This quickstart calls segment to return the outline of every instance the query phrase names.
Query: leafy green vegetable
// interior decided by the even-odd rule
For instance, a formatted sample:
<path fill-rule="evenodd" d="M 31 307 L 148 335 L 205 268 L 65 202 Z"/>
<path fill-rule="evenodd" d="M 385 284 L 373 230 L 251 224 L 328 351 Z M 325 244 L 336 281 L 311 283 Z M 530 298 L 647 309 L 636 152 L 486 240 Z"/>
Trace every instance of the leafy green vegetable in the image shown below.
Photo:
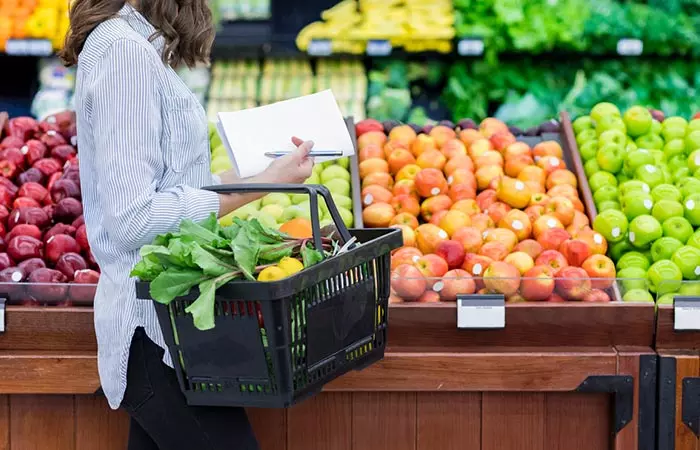
<path fill-rule="evenodd" d="M 330 238 L 323 237 L 324 251 L 320 252 L 307 245 L 307 239 L 296 239 L 265 226 L 255 219 L 245 221 L 238 219 L 230 226 L 221 228 L 214 214 L 201 223 L 185 220 L 181 222 L 179 232 L 161 235 L 155 238 L 153 244 L 144 246 L 140 252 L 141 259 L 132 270 L 131 276 L 150 282 L 150 294 L 154 300 L 167 305 L 177 298 L 188 294 L 195 286 L 199 287 L 199 297 L 186 308 L 186 312 L 191 313 L 196 327 L 201 330 L 213 328 L 215 323 L 214 310 L 217 289 L 234 279 L 255 280 L 258 272 L 263 268 L 276 263 L 286 256 L 302 258 L 305 268 L 320 262 L 338 245 Z"/>

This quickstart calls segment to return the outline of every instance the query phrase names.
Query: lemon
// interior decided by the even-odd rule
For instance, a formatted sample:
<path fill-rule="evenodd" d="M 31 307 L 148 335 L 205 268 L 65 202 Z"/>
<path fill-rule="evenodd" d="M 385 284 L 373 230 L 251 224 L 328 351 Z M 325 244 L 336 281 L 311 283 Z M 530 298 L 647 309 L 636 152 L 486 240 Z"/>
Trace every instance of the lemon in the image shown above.
<path fill-rule="evenodd" d="M 289 257 L 285 257 L 278 263 L 278 267 L 284 271 L 288 276 L 290 276 L 304 269 L 303 263 L 297 259 Z"/>
<path fill-rule="evenodd" d="M 274 266 L 272 267 L 268 267 L 264 269 L 259 273 L 258 277 L 258 281 L 265 282 L 271 282 L 279 280 L 288 277 L 287 273 L 279 267 Z"/>

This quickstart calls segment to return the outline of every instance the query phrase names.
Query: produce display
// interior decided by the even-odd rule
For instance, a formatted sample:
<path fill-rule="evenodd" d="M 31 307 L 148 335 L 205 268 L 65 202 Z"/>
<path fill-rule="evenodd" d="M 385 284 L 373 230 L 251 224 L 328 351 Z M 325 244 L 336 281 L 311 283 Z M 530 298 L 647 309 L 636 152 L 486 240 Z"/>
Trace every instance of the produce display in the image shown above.
<path fill-rule="evenodd" d="M 681 117 L 664 117 L 663 113 L 640 106 L 631 107 L 623 113 L 612 103 L 598 103 L 588 115 L 579 117 L 573 123 L 579 150 L 598 213 L 592 227 L 610 242 L 609 256 L 616 262 L 620 277 L 634 279 L 622 281 L 625 297 L 653 299 L 652 293 L 656 295 L 661 303 L 672 303 L 674 293 L 697 294 L 700 283 L 682 284 L 682 280 L 700 280 L 700 173 L 700 118 L 689 121 Z"/>
<path fill-rule="evenodd" d="M 483 38 L 487 58 L 492 59 L 502 52 L 537 53 L 554 50 L 570 52 L 615 53 L 618 40 L 634 38 L 642 41 L 644 54 L 666 55 L 675 54 L 697 54 L 700 41 L 700 3 L 680 0 L 625 2 L 612 0 L 454 0 L 455 12 L 455 30 L 458 37 Z"/>
<path fill-rule="evenodd" d="M 8 120 L 4 127 L 0 141 L 0 251 L 0 282 L 12 301 L 30 305 L 45 303 L 67 305 L 92 301 L 95 285 L 99 278 L 99 269 L 91 253 L 83 220 L 77 151 L 75 145 L 75 126 L 73 113 L 65 112 L 56 114 L 40 122 L 28 117 L 18 117 Z"/>
<path fill-rule="evenodd" d="M 54 50 L 62 48 L 65 37 L 69 27 L 68 8 L 70 3 L 65 0 L 1 0 L 0 5 L 0 51 L 4 51 L 6 42 L 11 39 L 42 39 L 49 40 Z"/>
<path fill-rule="evenodd" d="M 508 301 L 610 301 L 616 275 L 615 264 L 606 256 L 607 242 L 602 234 L 592 230 L 579 197 L 577 177 L 566 167 L 562 148 L 557 141 L 541 141 L 533 147 L 518 141 L 503 122 L 489 117 L 478 125 L 472 120 L 462 120 L 457 127 L 447 122 L 417 130 L 408 125 L 384 124 L 371 119 L 357 123 L 359 170 L 362 182 L 363 221 L 366 227 L 394 227 L 403 230 L 404 246 L 392 254 L 392 301 L 456 301 L 457 294 L 502 293 Z"/>
<path fill-rule="evenodd" d="M 194 286 L 199 286 L 199 297 L 186 308 L 186 312 L 192 314 L 195 326 L 202 331 L 214 328 L 214 307 L 216 290 L 230 281 L 241 280 L 268 282 L 276 281 L 292 275 L 323 260 L 324 254 L 312 247 L 310 228 L 306 230 L 289 227 L 288 231 L 302 232 L 288 234 L 284 229 L 279 231 L 265 226 L 256 219 L 244 220 L 237 218 L 229 225 L 221 226 L 213 213 L 208 219 L 199 224 L 189 220 L 182 220 L 178 232 L 158 236 L 151 245 L 144 246 L 140 251 L 141 259 L 134 268 L 131 275 L 141 280 L 150 282 L 150 293 L 153 299 L 167 305 L 176 298 L 188 294 Z M 331 233 L 322 239 L 325 256 L 332 256 L 340 250 L 339 244 L 330 237 Z"/>
<path fill-rule="evenodd" d="M 452 0 L 343 0 L 333 7 L 322 12 L 320 21 L 313 22 L 302 29 L 296 39 L 297 47 L 303 51 L 309 51 L 313 40 L 330 40 L 333 53 L 363 54 L 367 50 L 369 41 L 388 41 L 392 48 L 402 48 L 410 52 L 435 51 L 448 54 L 453 48 L 454 29 L 453 24 L 454 20 Z"/>

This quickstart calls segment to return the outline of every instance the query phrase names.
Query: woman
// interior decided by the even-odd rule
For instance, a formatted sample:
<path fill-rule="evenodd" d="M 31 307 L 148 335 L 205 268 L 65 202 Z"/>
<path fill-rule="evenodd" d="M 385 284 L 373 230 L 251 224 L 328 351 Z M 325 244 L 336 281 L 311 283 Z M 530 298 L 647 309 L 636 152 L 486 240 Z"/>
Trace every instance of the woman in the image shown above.
<path fill-rule="evenodd" d="M 178 385 L 151 302 L 136 300 L 134 280 L 128 274 L 137 260 L 140 247 L 151 242 L 156 235 L 176 229 L 182 219 L 203 220 L 215 211 L 221 217 L 258 197 L 254 195 L 222 195 L 199 189 L 209 184 L 239 182 L 233 173 L 224 173 L 219 181 L 209 173 L 210 156 L 206 115 L 195 97 L 178 77 L 171 67 L 207 62 L 214 32 L 206 0 L 145 0 L 137 4 L 124 4 L 124 0 L 74 0 L 70 13 L 71 27 L 62 56 L 68 65 L 77 65 L 76 102 L 84 214 L 89 242 L 102 271 L 95 300 L 95 318 L 100 379 L 111 408 L 124 408 L 131 416 L 129 449 L 250 450 L 258 447 L 243 409 L 188 407 Z M 246 182 L 300 183 L 310 176 L 313 163 L 308 154 L 313 144 L 293 139 L 298 148 L 293 154 L 275 161 L 265 172 Z"/>

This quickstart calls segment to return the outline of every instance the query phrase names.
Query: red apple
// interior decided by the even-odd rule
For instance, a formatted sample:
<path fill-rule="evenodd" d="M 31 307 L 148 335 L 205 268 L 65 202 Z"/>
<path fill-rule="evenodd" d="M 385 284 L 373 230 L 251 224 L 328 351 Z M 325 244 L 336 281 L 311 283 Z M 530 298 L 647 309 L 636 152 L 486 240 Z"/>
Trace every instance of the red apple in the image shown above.
<path fill-rule="evenodd" d="M 422 274 L 422 275 L 428 279 L 436 279 L 442 277 L 449 269 L 447 262 L 441 257 L 435 254 L 429 254 L 421 257 L 416 261 L 415 265 Z"/>
<path fill-rule="evenodd" d="M 460 269 L 456 269 L 450 271 L 445 274 L 442 281 L 443 285 L 439 292 L 440 297 L 442 301 L 456 301 L 458 295 L 466 295 L 475 293 L 476 287 L 475 282 L 469 273 Z M 438 284 L 436 283 L 433 290 L 437 290 Z"/>
<path fill-rule="evenodd" d="M 568 263 L 566 259 L 559 251 L 555 250 L 544 250 L 535 260 L 535 265 L 545 265 L 550 267 L 555 273 L 561 269 L 568 266 Z"/>
<path fill-rule="evenodd" d="M 591 278 L 591 284 L 594 289 L 606 289 L 610 287 L 614 284 L 616 276 L 616 269 L 612 260 L 605 255 L 595 254 L 586 259 L 581 266 Z"/>
<path fill-rule="evenodd" d="M 559 250 L 564 256 L 566 258 L 569 265 L 574 266 L 581 267 L 584 262 L 591 254 L 588 244 L 582 240 L 578 239 L 568 239 L 561 244 Z"/>
<path fill-rule="evenodd" d="M 552 270 L 549 266 L 539 265 L 541 266 L 535 266 L 526 272 L 520 286 L 520 291 L 524 298 L 531 301 L 542 301 L 547 299 L 553 293 L 555 286 L 555 282 Z"/>
<path fill-rule="evenodd" d="M 610 302 L 611 300 L 607 293 L 599 289 L 593 289 L 588 292 L 583 296 L 582 301 L 587 302 Z"/>
<path fill-rule="evenodd" d="M 531 239 L 527 239 L 519 242 L 516 246 L 514 250 L 517 252 L 522 252 L 526 253 L 531 256 L 534 260 L 542 253 L 543 249 L 541 244 L 535 240 Z"/>
<path fill-rule="evenodd" d="M 466 252 L 464 246 L 460 242 L 453 240 L 441 241 L 436 248 L 435 254 L 443 259 L 447 262 L 449 269 L 456 269 L 462 266 Z"/>
<path fill-rule="evenodd" d="M 561 269 L 555 274 L 556 280 L 556 289 L 559 294 L 566 299 L 573 300 L 582 300 L 585 294 L 591 290 L 591 281 L 589 276 L 583 268 L 569 266 Z"/>
<path fill-rule="evenodd" d="M 393 270 L 397 268 L 398 266 L 406 264 L 409 265 L 414 265 L 423 254 L 421 251 L 416 248 L 412 247 L 403 247 L 398 249 L 392 254 L 391 261 L 391 269 Z"/>
<path fill-rule="evenodd" d="M 506 296 L 510 296 L 516 294 L 520 285 L 520 274 L 517 268 L 511 264 L 500 261 L 495 261 L 489 265 L 484 274 L 484 284 L 487 289 L 494 292 L 500 293 Z"/>
<path fill-rule="evenodd" d="M 420 271 L 416 267 L 405 264 L 396 268 L 391 275 L 391 286 L 395 293 L 401 298 L 408 301 L 417 299 L 419 297 L 426 291 L 426 280 Z"/>
<path fill-rule="evenodd" d="M 416 298 L 416 302 L 421 303 L 436 303 L 440 301 L 440 296 L 437 292 L 430 290 L 426 290 L 417 300 Z"/>

